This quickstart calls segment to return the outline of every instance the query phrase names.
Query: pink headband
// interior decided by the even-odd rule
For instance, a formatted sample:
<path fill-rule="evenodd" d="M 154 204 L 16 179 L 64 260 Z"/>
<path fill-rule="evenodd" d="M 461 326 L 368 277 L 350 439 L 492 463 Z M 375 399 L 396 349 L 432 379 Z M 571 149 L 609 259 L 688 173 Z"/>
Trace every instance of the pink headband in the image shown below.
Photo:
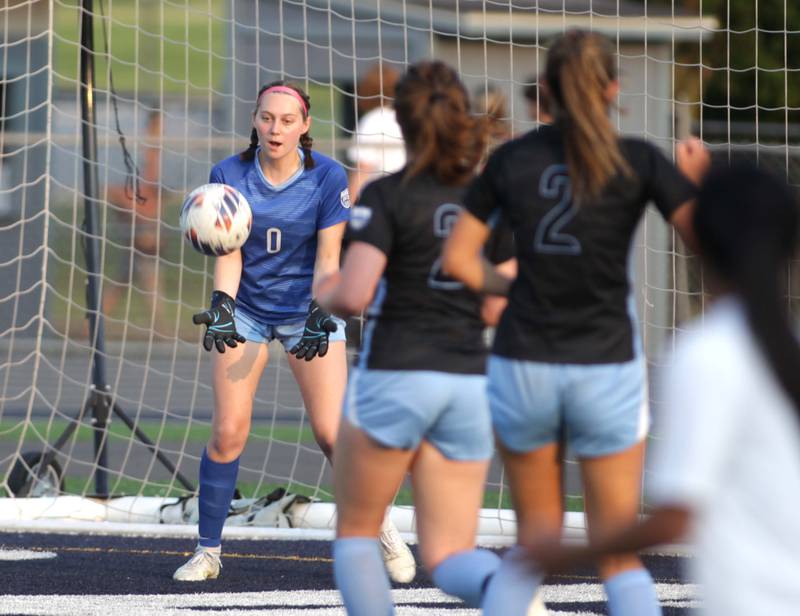
<path fill-rule="evenodd" d="M 282 93 L 291 95 L 299 102 L 305 115 L 308 115 L 308 109 L 306 103 L 302 97 L 297 91 L 290 87 L 278 85 L 267 88 L 261 94 L 257 100 L 256 106 L 259 107 L 261 96 L 271 93 Z"/>

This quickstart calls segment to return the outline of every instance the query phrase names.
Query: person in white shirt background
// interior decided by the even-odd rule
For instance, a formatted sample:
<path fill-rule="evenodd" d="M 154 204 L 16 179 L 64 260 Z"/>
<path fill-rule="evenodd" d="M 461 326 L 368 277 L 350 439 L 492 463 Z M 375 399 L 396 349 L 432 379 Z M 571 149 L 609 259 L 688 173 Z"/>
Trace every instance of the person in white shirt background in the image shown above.
<path fill-rule="evenodd" d="M 791 325 L 786 294 L 787 268 L 797 246 L 800 216 L 796 194 L 784 182 L 747 163 L 736 162 L 728 169 L 712 171 L 700 191 L 693 221 L 713 302 L 702 317 L 682 334 L 664 380 L 666 404 L 663 416 L 663 438 L 655 443 L 655 469 L 650 486 L 651 515 L 642 522 L 588 547 L 562 547 L 554 537 L 531 548 L 530 555 L 537 566 L 554 572 L 601 555 L 679 541 L 688 534 L 697 554 L 690 562 L 696 579 L 702 586 L 704 613 L 710 616 L 768 615 L 787 616 L 797 614 L 800 604 L 800 524 L 796 523 L 800 500 L 800 346 Z"/>
<path fill-rule="evenodd" d="M 396 84 L 400 75 L 398 71 L 385 63 L 375 65 L 361 77 L 357 85 L 356 91 L 358 116 L 352 144 L 348 149 L 347 154 L 352 166 L 349 175 L 349 192 L 355 203 L 363 187 L 370 181 L 402 169 L 406 162 L 406 151 L 400 127 L 397 122 L 393 105 Z"/>

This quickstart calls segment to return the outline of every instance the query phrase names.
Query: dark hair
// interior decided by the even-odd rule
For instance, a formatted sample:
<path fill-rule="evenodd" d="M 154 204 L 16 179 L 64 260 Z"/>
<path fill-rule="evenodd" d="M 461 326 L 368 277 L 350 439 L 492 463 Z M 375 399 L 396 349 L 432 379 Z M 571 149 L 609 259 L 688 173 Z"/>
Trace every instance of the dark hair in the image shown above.
<path fill-rule="evenodd" d="M 262 94 L 271 87 L 280 86 L 288 87 L 295 91 L 302 99 L 305 103 L 305 109 L 300 108 L 304 122 L 310 113 L 311 105 L 310 97 L 306 94 L 304 90 L 298 86 L 290 83 L 286 83 L 282 80 L 278 80 L 263 86 L 259 89 L 256 99 L 257 105 Z M 315 165 L 312 154 L 313 140 L 308 131 L 300 136 L 300 145 L 304 155 L 304 169 L 312 169 Z M 250 143 L 247 149 L 239 153 L 240 160 L 249 161 L 254 159 L 259 144 L 257 131 L 253 127 L 250 137 Z M 257 113 L 257 109 L 255 109 L 253 114 Z"/>
<path fill-rule="evenodd" d="M 356 85 L 356 94 L 358 116 L 362 116 L 373 109 L 386 105 L 391 106 L 395 97 L 396 84 L 400 76 L 399 71 L 384 61 L 382 61 L 372 66 L 358 81 Z"/>
<path fill-rule="evenodd" d="M 631 168 L 621 153 L 616 132 L 608 116 L 609 102 L 606 97 L 606 87 L 616 79 L 613 49 L 607 39 L 597 34 L 579 30 L 570 30 L 555 40 L 547 55 L 545 78 L 552 96 L 548 102 L 556 124 L 561 128 L 564 137 L 567 166 L 571 177 L 573 194 L 578 201 L 597 196 L 617 173 L 632 174 Z"/>
<path fill-rule="evenodd" d="M 800 221 L 797 196 L 785 181 L 759 169 L 751 163 L 738 161 L 725 168 L 715 168 L 710 173 L 699 191 L 694 219 L 695 230 L 703 259 L 720 280 L 741 297 L 753 335 L 778 381 L 789 396 L 800 419 L 800 379 L 797 371 L 800 366 L 800 346 L 792 331 L 785 293 L 785 271 L 797 245 Z"/>
<path fill-rule="evenodd" d="M 411 66 L 397 83 L 395 106 L 397 120 L 407 146 L 412 156 L 405 173 L 406 180 L 430 169 L 440 182 L 452 185 L 462 184 L 470 179 L 483 154 L 487 138 L 485 121 L 471 114 L 468 94 L 454 69 L 440 61 L 424 61 Z"/>
<path fill-rule="evenodd" d="M 498 145 L 512 137 L 509 113 L 507 109 L 507 98 L 504 92 L 493 85 L 488 84 L 475 90 L 473 97 L 475 113 L 486 117 L 489 138 L 492 142 L 492 146 Z"/>
<path fill-rule="evenodd" d="M 549 102 L 544 89 L 539 87 L 536 76 L 532 76 L 523 89 L 523 97 L 531 104 L 537 104 L 540 113 L 550 113 Z"/>

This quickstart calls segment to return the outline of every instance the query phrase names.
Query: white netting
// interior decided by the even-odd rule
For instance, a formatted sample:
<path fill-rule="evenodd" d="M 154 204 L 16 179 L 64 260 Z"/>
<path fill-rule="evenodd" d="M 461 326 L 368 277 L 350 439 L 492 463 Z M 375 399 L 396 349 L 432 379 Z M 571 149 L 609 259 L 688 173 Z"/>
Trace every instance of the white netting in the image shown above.
<path fill-rule="evenodd" d="M 401 71 L 407 63 L 434 56 L 456 65 L 481 110 L 500 93 L 498 138 L 537 126 L 525 93 L 537 102 L 535 87 L 549 37 L 571 26 L 593 28 L 609 36 L 618 50 L 622 89 L 615 117 L 622 132 L 643 136 L 670 151 L 677 137 L 697 132 L 719 153 L 745 151 L 797 183 L 798 134 L 793 124 L 800 102 L 796 65 L 800 11 L 787 2 L 638 2 L 619 0 L 518 0 L 514 1 L 390 0 L 226 0 L 94 0 L 95 107 L 98 154 L 97 234 L 105 314 L 105 375 L 111 398 L 193 484 L 211 420 L 210 366 L 190 316 L 205 306 L 211 290 L 210 262 L 192 251 L 177 233 L 178 208 L 184 192 L 206 181 L 212 163 L 248 146 L 252 105 L 259 85 L 281 77 L 297 82 L 311 94 L 315 147 L 354 168 L 354 136 L 369 105 L 388 93 L 390 74 L 384 71 L 371 86 L 362 79 L 376 65 Z M 94 373 L 86 316 L 85 198 L 79 70 L 81 1 L 26 1 L 1 3 L 0 124 L 0 481 L 8 493 L 26 489 L 28 472 L 92 399 Z M 257 394 L 252 433 L 242 461 L 240 487 L 245 495 L 261 496 L 277 484 L 330 501 L 330 475 L 305 419 L 301 400 L 280 348 L 273 346 L 270 364 Z M 694 263 L 654 212 L 649 212 L 635 247 L 636 297 L 652 367 L 658 368 L 657 350 L 673 336 L 683 318 L 702 309 L 702 285 Z M 187 491 L 174 471 L 169 471 L 113 413 L 107 440 L 109 493 L 135 495 L 179 495 Z M 97 464 L 88 410 L 81 427 L 63 443 L 54 457 L 67 494 L 92 495 Z M 116 122 L 139 173 L 139 188 L 153 197 L 135 208 L 125 190 L 127 171 Z M 509 503 L 496 463 L 487 490 L 487 507 L 501 509 Z M 568 465 L 567 487 L 576 498 L 580 491 L 575 465 Z M 50 469 L 39 492 L 60 484 Z"/>

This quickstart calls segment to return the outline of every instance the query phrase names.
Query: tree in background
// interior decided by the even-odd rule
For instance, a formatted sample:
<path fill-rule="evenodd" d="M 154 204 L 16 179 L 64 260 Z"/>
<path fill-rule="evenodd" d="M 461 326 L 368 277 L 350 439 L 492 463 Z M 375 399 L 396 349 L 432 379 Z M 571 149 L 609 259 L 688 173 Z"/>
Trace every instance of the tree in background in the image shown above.
<path fill-rule="evenodd" d="M 749 140 L 755 136 L 756 125 L 773 123 L 787 126 L 800 120 L 800 3 L 786 0 L 675 0 L 675 7 L 691 14 L 717 17 L 720 30 L 701 45 L 681 45 L 678 51 L 676 71 L 676 96 L 680 102 L 697 104 L 692 114 L 696 120 L 733 122 L 752 125 L 752 130 L 748 131 L 740 124 L 735 132 L 750 132 Z M 659 4 L 671 6 L 670 0 L 657 0 Z M 769 137 L 760 134 L 760 142 Z"/>

